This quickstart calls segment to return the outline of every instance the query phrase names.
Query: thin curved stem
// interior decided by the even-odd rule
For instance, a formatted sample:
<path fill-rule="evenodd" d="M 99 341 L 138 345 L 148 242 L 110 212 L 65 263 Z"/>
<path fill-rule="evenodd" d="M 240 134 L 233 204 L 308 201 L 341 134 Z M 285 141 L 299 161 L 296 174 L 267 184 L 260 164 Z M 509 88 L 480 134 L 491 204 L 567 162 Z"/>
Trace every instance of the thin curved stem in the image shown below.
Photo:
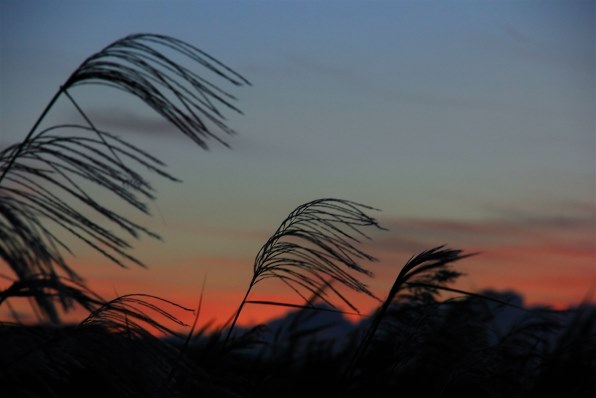
<path fill-rule="evenodd" d="M 243 299 L 239 306 L 239 307 L 235 314 L 231 324 L 226 335 L 223 345 L 224 349 L 226 347 L 234 329 L 240 314 L 243 308 L 247 301 L 247 299 L 252 289 L 255 284 L 256 279 L 256 275 L 254 275 L 251 281 Z"/>
<path fill-rule="evenodd" d="M 51 109 L 60 96 L 64 92 L 64 88 L 61 86 L 60 88 L 54 95 L 43 111 L 40 115 L 35 123 L 23 141 L 16 148 L 7 165 L 2 172 L 0 176 L 0 184 L 22 151 L 27 145 L 35 132 L 47 114 Z"/>

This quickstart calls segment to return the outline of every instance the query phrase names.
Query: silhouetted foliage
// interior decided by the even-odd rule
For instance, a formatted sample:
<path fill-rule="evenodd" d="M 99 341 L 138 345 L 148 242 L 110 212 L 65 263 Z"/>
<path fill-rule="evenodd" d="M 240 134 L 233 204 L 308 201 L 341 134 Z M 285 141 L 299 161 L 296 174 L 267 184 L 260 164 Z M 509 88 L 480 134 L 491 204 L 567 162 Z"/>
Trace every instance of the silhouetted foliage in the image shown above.
<path fill-rule="evenodd" d="M 193 46 L 174 38 L 152 34 L 134 34 L 118 40 L 86 59 L 71 75 L 56 93 L 22 142 L 3 149 L 0 154 L 0 257 L 11 275 L 2 275 L 19 286 L 27 284 L 29 289 L 19 291 L 22 296 L 26 291 L 35 301 L 42 317 L 55 323 L 59 321 L 55 303 L 60 302 L 66 311 L 77 298 L 67 296 L 69 289 L 54 289 L 54 294 L 47 294 L 43 287 L 49 280 L 57 287 L 63 277 L 83 284 L 83 278 L 65 261 L 62 251 L 70 252 L 70 248 L 58 230 L 64 231 L 90 246 L 111 261 L 123 267 L 130 263 L 144 265 L 130 253 L 131 244 L 128 239 L 145 235 L 159 239 L 159 235 L 109 207 L 94 195 L 88 193 L 90 185 L 101 189 L 142 213 L 150 214 L 146 201 L 155 199 L 151 184 L 138 169 L 148 171 L 173 181 L 179 181 L 165 171 L 163 163 L 153 155 L 127 142 L 116 135 L 98 129 L 75 100 L 71 92 L 79 85 L 100 85 L 120 89 L 139 98 L 201 147 L 206 148 L 209 139 L 224 143 L 221 133 L 229 134 L 234 131 L 226 125 L 221 106 L 240 112 L 233 104 L 234 97 L 189 69 L 185 64 L 200 66 L 224 81 L 236 85 L 249 84 L 247 80 L 210 56 Z M 60 97 L 66 97 L 85 120 L 86 124 L 59 124 L 40 129 L 42 122 Z M 15 289 L 10 287 L 3 292 L 2 301 L 6 301 Z"/>
<path fill-rule="evenodd" d="M 359 264 L 360 260 L 377 261 L 374 257 L 356 247 L 360 242 L 359 238 L 370 238 L 360 230 L 364 227 L 373 227 L 383 229 L 374 218 L 367 215 L 363 210 L 373 210 L 372 207 L 342 199 L 326 198 L 311 201 L 301 205 L 291 212 L 274 233 L 260 249 L 254 262 L 253 275 L 244 298 L 232 321 L 226 340 L 230 337 L 231 333 L 253 287 L 259 282 L 272 278 L 280 280 L 306 302 L 311 302 L 313 298 L 307 299 L 306 294 L 313 295 L 333 308 L 333 304 L 328 296 L 329 291 L 336 297 L 355 311 L 356 307 L 333 285 L 337 283 L 352 290 L 376 298 L 363 282 L 349 272 L 372 277 L 373 273 Z"/>
<path fill-rule="evenodd" d="M 106 396 L 190 397 L 196 394 L 212 397 L 238 396 L 243 397 L 301 397 L 307 394 L 323 394 L 342 397 L 379 396 L 394 392 L 424 396 L 551 397 L 591 397 L 596 391 L 594 372 L 596 341 L 596 308 L 587 305 L 565 311 L 514 308 L 485 301 L 476 297 L 461 297 L 456 299 L 435 302 L 399 301 L 391 306 L 379 331 L 350 379 L 346 379 L 344 371 L 371 320 L 367 317 L 343 334 L 324 335 L 324 331 L 338 321 L 338 313 L 302 308 L 275 323 L 235 332 L 237 336 L 225 348 L 221 330 L 200 330 L 194 335 L 184 357 L 177 355 L 183 340 L 158 339 L 149 334 L 129 334 L 125 328 L 109 331 L 101 322 L 70 327 L 54 328 L 3 324 L 0 328 L 1 366 L 0 381 L 5 391 L 20 391 L 24 397 L 80 396 L 79 382 L 95 386 L 97 392 Z M 174 363 L 179 367 L 175 378 L 169 382 L 167 376 Z M 512 315 L 511 322 L 499 322 L 497 318 Z"/>
<path fill-rule="evenodd" d="M 0 256 L 11 275 L 0 274 L 9 284 L 0 291 L 0 307 L 17 297 L 32 297 L 46 319 L 56 324 L 29 325 L 0 320 L 0 387 L 4 397 L 78 397 L 86 395 L 109 397 L 271 397 L 338 396 L 345 397 L 409 395 L 436 397 L 596 397 L 596 308 L 588 303 L 569 310 L 529 309 L 511 301 L 511 296 L 492 292 L 470 293 L 449 286 L 461 275 L 453 266 L 471 255 L 443 246 L 423 251 L 406 262 L 379 308 L 354 326 L 345 320 L 336 302 L 357 310 L 342 292 L 342 288 L 377 298 L 360 278 L 373 274 L 359 262 L 376 260 L 360 248 L 364 227 L 382 229 L 376 220 L 364 212 L 373 208 L 343 199 L 318 199 L 301 205 L 291 213 L 257 253 L 247 293 L 228 324 L 217 327 L 199 322 L 203 292 L 189 333 L 184 337 L 173 329 L 185 325 L 171 313 L 173 309 L 190 310 L 168 300 L 145 294 L 124 295 L 108 301 L 89 289 L 61 255 L 69 247 L 47 224 L 61 228 L 120 265 L 143 264 L 129 253 L 129 242 L 108 227 L 115 227 L 136 239 L 141 233 L 158 239 L 155 233 L 108 208 L 88 194 L 82 181 L 111 192 L 132 207 L 148 214 L 147 199 L 153 199 L 152 186 L 135 167 L 142 167 L 174 181 L 157 158 L 110 133 L 95 128 L 68 90 L 80 84 L 98 84 L 118 88 L 140 98 L 203 148 L 209 138 L 224 142 L 215 131 L 231 133 L 215 104 L 235 109 L 230 96 L 165 54 L 178 53 L 237 86 L 248 81 L 193 46 L 167 36 L 142 34 L 120 39 L 86 60 L 62 86 L 23 142 L 0 152 Z M 284 306 L 296 310 L 283 319 L 246 329 L 234 328 L 244 304 Z M 288 303 L 247 300 L 253 286 L 271 277 L 283 281 L 304 303 Z M 62 124 L 38 130 L 41 120 L 63 93 L 87 121 L 86 125 Z M 77 325 L 60 325 L 56 303 L 67 309 L 76 302 L 90 314 Z M 109 224 L 104 226 L 88 216 L 89 209 Z M 445 300 L 440 294 L 445 291 L 459 295 Z"/>

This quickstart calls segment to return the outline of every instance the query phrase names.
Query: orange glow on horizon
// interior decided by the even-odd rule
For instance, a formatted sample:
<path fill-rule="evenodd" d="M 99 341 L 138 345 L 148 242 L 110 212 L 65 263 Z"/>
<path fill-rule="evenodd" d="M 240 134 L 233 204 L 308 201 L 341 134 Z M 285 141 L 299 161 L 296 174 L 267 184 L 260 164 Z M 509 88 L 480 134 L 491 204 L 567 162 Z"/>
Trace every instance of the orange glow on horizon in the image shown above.
<path fill-rule="evenodd" d="M 596 273 L 596 247 L 587 239 L 592 231 L 585 223 L 569 230 L 560 231 L 556 228 L 539 228 L 508 224 L 437 222 L 427 221 L 416 223 L 410 219 L 406 238 L 392 237 L 372 241 L 369 252 L 381 260 L 377 263 L 367 265 L 377 275 L 375 279 L 365 279 L 372 291 L 383 300 L 402 266 L 414 254 L 443 243 L 443 238 L 453 231 L 452 241 L 473 243 L 469 246 L 459 247 L 468 253 L 479 253 L 456 264 L 454 268 L 465 274 L 456 281 L 455 288 L 475 292 L 490 289 L 500 291 L 515 291 L 522 295 L 527 306 L 544 305 L 559 309 L 579 305 L 584 299 L 595 303 Z M 210 323 L 215 327 L 223 325 L 235 312 L 240 304 L 252 275 L 252 258 L 245 259 L 236 257 L 209 256 L 180 259 L 175 258 L 169 262 L 150 264 L 147 270 L 136 267 L 123 269 L 96 258 L 79 262 L 74 268 L 87 278 L 90 287 L 107 300 L 124 294 L 145 293 L 160 297 L 194 310 L 198 303 L 204 278 L 206 278 L 199 327 Z M 300 304 L 302 299 L 285 286 L 268 280 L 256 285 L 248 299 Z M 293 309 L 279 306 L 248 304 L 244 308 L 238 322 L 239 326 L 252 326 L 282 316 Z M 379 303 L 360 295 L 347 294 L 363 315 L 370 314 Z M 190 325 L 194 318 L 193 313 L 173 308 L 171 313 Z M 23 300 L 14 306 L 16 310 L 25 314 L 29 311 L 27 301 Z M 80 311 L 67 315 L 74 323 L 81 320 L 87 315 Z M 12 318 L 4 305 L 0 314 L 2 319 Z M 361 316 L 346 316 L 350 321 L 358 321 Z M 352 311 L 344 305 L 341 310 Z"/>

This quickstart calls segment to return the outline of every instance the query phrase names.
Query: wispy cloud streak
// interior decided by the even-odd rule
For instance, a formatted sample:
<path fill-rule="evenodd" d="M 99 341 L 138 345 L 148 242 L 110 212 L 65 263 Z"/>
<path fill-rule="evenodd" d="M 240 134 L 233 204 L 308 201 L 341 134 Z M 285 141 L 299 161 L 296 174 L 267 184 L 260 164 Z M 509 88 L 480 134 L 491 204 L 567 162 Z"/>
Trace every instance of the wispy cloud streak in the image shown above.
<path fill-rule="evenodd" d="M 398 266 L 410 256 L 426 248 L 441 244 L 445 244 L 479 254 L 463 264 L 464 271 L 468 274 L 461 283 L 478 288 L 513 288 L 525 295 L 529 302 L 549 304 L 561 307 L 578 303 L 590 289 L 596 285 L 596 241 L 594 207 L 571 203 L 562 215 L 523 215 L 513 210 L 503 211 L 499 216 L 488 219 L 464 220 L 405 218 L 397 218 L 381 220 L 392 232 L 374 241 L 374 252 L 387 268 L 382 273 L 388 277 L 395 270 L 391 264 Z"/>

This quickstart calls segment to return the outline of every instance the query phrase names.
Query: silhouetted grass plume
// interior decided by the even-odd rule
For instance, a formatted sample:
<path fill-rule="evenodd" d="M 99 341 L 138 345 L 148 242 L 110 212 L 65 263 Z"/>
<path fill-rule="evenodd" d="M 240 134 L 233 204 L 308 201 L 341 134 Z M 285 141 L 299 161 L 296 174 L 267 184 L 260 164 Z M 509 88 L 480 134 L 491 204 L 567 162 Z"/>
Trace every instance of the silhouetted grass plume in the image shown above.
<path fill-rule="evenodd" d="M 316 395 L 349 397 L 407 395 L 442 397 L 595 397 L 596 393 L 596 309 L 588 302 L 567 311 L 526 308 L 515 296 L 493 292 L 468 292 L 451 286 L 461 274 L 455 265 L 471 255 L 442 245 L 413 255 L 400 270 L 384 301 L 363 280 L 374 275 L 364 263 L 377 260 L 362 247 L 370 237 L 367 231 L 385 229 L 368 213 L 377 209 L 344 199 L 324 198 L 307 202 L 294 209 L 259 250 L 245 296 L 227 324 L 216 328 L 200 321 L 204 284 L 191 329 L 185 336 L 178 329 L 187 326 L 172 312 L 193 310 L 163 298 L 141 293 L 124 295 L 108 300 L 93 292 L 63 255 L 71 248 L 58 231 L 85 243 L 117 265 L 144 264 L 132 254 L 129 239 L 145 235 L 159 240 L 159 235 L 116 211 L 88 192 L 89 187 L 111 193 L 129 207 L 149 215 L 147 201 L 155 199 L 155 192 L 143 173 L 147 171 L 176 182 L 156 156 L 96 126 L 72 96 L 76 86 L 101 85 L 116 88 L 137 97 L 204 149 L 211 140 L 225 144 L 223 136 L 232 133 L 219 107 L 237 110 L 233 97 L 177 60 L 184 59 L 232 85 L 250 84 L 246 79 L 192 45 L 164 35 L 138 34 L 120 39 L 86 59 L 63 84 L 21 143 L 4 149 L 0 154 L 0 277 L 5 282 L 0 291 L 0 305 L 12 310 L 9 300 L 23 297 L 33 299 L 41 321 L 36 325 L 23 325 L 14 310 L 14 322 L 0 319 L 0 391 L 2 396 L 35 398 L 95 396 L 110 397 L 300 397 Z M 246 304 L 285 306 L 293 311 L 281 319 L 246 329 L 235 324 Z M 254 286 L 269 279 L 280 281 L 302 300 L 299 304 L 247 299 Z M 82 124 L 60 124 L 42 128 L 43 119 L 62 95 L 72 104 L 86 122 Z M 378 309 L 355 324 L 345 320 L 338 304 L 359 312 L 345 292 L 363 294 L 380 302 Z M 70 309 L 76 302 L 89 316 L 74 325 L 61 324 L 59 309 Z M 440 293 L 458 294 L 445 300 Z"/>
<path fill-rule="evenodd" d="M 288 215 L 275 232 L 260 249 L 255 259 L 253 270 L 253 275 L 244 298 L 232 321 L 226 340 L 230 337 L 231 333 L 253 287 L 259 282 L 272 278 L 280 280 L 301 297 L 306 302 L 310 301 L 305 294 L 313 294 L 328 305 L 334 307 L 328 292 L 357 312 L 357 308 L 333 285 L 335 283 L 357 292 L 377 298 L 359 278 L 351 274 L 373 276 L 372 272 L 360 265 L 358 261 L 377 261 L 374 257 L 368 254 L 357 247 L 362 238 L 370 239 L 361 229 L 368 227 L 383 229 L 375 219 L 363 212 L 374 208 L 348 200 L 333 198 L 324 198 L 311 201 L 299 206 Z"/>
<path fill-rule="evenodd" d="M 166 172 L 163 163 L 155 156 L 96 126 L 73 97 L 75 88 L 82 85 L 101 85 L 119 89 L 139 98 L 201 147 L 206 148 L 210 139 L 225 144 L 223 136 L 234 132 L 227 126 L 221 107 L 240 112 L 234 104 L 235 97 L 188 68 L 187 64 L 198 66 L 222 81 L 238 86 L 249 84 L 242 76 L 199 49 L 176 38 L 153 34 L 134 34 L 118 40 L 86 59 L 59 88 L 22 142 L 3 149 L 0 154 L 0 257 L 11 275 L 4 278 L 18 284 L 39 278 L 58 280 L 63 276 L 81 283 L 83 279 L 65 260 L 62 253 L 71 251 L 69 245 L 56 232 L 56 227 L 77 238 L 120 266 L 143 263 L 130 253 L 131 245 L 129 239 L 145 235 L 159 239 L 159 235 L 134 222 L 128 217 L 106 206 L 96 195 L 88 195 L 88 187 L 93 186 L 114 195 L 124 203 L 145 214 L 150 214 L 146 201 L 155 199 L 154 189 L 143 174 L 148 171 L 173 181 L 179 181 Z M 60 289 L 50 296 L 33 280 L 26 290 L 35 301 L 38 313 L 44 318 L 57 324 L 56 297 L 63 305 L 67 311 L 72 300 L 63 296 L 68 290 Z M 60 97 L 65 97 L 85 119 L 85 124 L 60 124 L 41 128 L 43 121 Z M 4 289 L 3 300 L 8 300 L 13 289 Z"/>

